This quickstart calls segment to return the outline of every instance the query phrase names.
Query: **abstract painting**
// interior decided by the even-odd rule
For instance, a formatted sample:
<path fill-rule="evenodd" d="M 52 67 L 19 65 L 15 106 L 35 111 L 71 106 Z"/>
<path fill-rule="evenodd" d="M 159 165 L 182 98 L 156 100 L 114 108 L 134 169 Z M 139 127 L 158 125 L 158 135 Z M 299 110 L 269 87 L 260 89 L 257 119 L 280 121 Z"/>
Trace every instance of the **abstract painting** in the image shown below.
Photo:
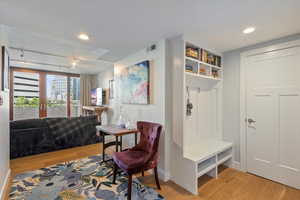
<path fill-rule="evenodd" d="M 150 61 L 143 61 L 143 62 L 130 66 L 124 68 L 120 71 L 121 89 L 121 93 L 122 103 L 129 104 L 150 104 Z"/>

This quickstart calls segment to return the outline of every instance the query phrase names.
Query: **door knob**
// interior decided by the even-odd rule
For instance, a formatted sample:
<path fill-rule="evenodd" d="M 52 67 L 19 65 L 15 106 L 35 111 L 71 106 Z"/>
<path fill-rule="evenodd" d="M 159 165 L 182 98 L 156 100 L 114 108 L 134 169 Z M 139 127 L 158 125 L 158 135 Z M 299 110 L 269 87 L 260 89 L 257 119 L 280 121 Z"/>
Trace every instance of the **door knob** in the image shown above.
<path fill-rule="evenodd" d="M 247 119 L 249 120 L 247 120 L 249 124 L 255 123 L 256 121 L 250 118 Z"/>

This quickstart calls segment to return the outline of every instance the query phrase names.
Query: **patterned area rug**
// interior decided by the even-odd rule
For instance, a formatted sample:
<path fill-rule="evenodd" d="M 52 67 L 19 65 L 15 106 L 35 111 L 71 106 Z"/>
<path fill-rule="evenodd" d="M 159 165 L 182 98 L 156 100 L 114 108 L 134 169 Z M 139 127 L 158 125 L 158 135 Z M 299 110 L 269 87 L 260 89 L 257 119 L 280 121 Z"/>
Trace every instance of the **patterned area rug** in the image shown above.
<path fill-rule="evenodd" d="M 14 178 L 9 196 L 10 200 L 96 200 L 100 199 L 107 200 L 127 200 L 127 177 L 124 173 L 118 174 L 116 185 L 112 184 L 113 172 L 113 164 L 111 161 L 100 164 L 103 156 L 97 155 L 88 158 L 62 163 L 45 168 L 20 174 Z M 160 195 L 154 189 L 141 184 L 137 178 L 133 179 L 132 196 L 132 200 L 158 200 L 165 199 Z M 106 155 L 106 159 L 110 159 L 110 157 Z"/>

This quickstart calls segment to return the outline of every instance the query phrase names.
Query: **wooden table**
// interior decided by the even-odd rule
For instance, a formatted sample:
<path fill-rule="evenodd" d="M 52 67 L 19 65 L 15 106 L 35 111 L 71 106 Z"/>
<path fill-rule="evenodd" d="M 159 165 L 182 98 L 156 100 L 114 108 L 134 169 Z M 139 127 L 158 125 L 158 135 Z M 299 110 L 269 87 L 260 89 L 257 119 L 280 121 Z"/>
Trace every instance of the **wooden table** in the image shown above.
<path fill-rule="evenodd" d="M 115 125 L 104 125 L 102 126 L 96 126 L 97 130 L 100 134 L 98 134 L 102 137 L 103 145 L 103 150 L 102 154 L 103 160 L 102 162 L 105 162 L 105 149 L 111 146 L 115 145 L 116 147 L 116 152 L 119 152 L 119 145 L 120 147 L 120 151 L 122 151 L 122 136 L 131 134 L 135 134 L 135 145 L 137 145 L 137 135 L 139 131 L 136 129 L 129 129 L 121 128 Z M 116 141 L 110 142 L 105 144 L 105 136 L 110 136 L 115 136 Z M 120 140 L 119 142 L 119 138 L 120 136 Z"/>
<path fill-rule="evenodd" d="M 101 122 L 101 115 L 103 111 L 107 111 L 108 109 L 108 107 L 102 106 L 83 106 L 82 109 L 83 116 L 84 115 L 86 116 L 91 112 L 97 115 L 97 118 L 98 122 Z"/>

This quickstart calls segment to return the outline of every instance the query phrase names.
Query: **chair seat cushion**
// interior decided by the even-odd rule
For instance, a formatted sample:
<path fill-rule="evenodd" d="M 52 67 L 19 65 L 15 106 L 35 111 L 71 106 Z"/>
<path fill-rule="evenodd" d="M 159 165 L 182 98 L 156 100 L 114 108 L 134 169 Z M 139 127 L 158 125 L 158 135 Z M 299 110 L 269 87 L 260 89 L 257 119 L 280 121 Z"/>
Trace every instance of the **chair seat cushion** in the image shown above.
<path fill-rule="evenodd" d="M 119 167 L 127 172 L 131 173 L 133 169 L 134 171 L 136 170 L 143 167 L 145 165 L 146 161 L 147 153 L 143 151 L 135 151 L 129 150 L 127 151 L 114 153 L 113 157 L 114 161 Z"/>

